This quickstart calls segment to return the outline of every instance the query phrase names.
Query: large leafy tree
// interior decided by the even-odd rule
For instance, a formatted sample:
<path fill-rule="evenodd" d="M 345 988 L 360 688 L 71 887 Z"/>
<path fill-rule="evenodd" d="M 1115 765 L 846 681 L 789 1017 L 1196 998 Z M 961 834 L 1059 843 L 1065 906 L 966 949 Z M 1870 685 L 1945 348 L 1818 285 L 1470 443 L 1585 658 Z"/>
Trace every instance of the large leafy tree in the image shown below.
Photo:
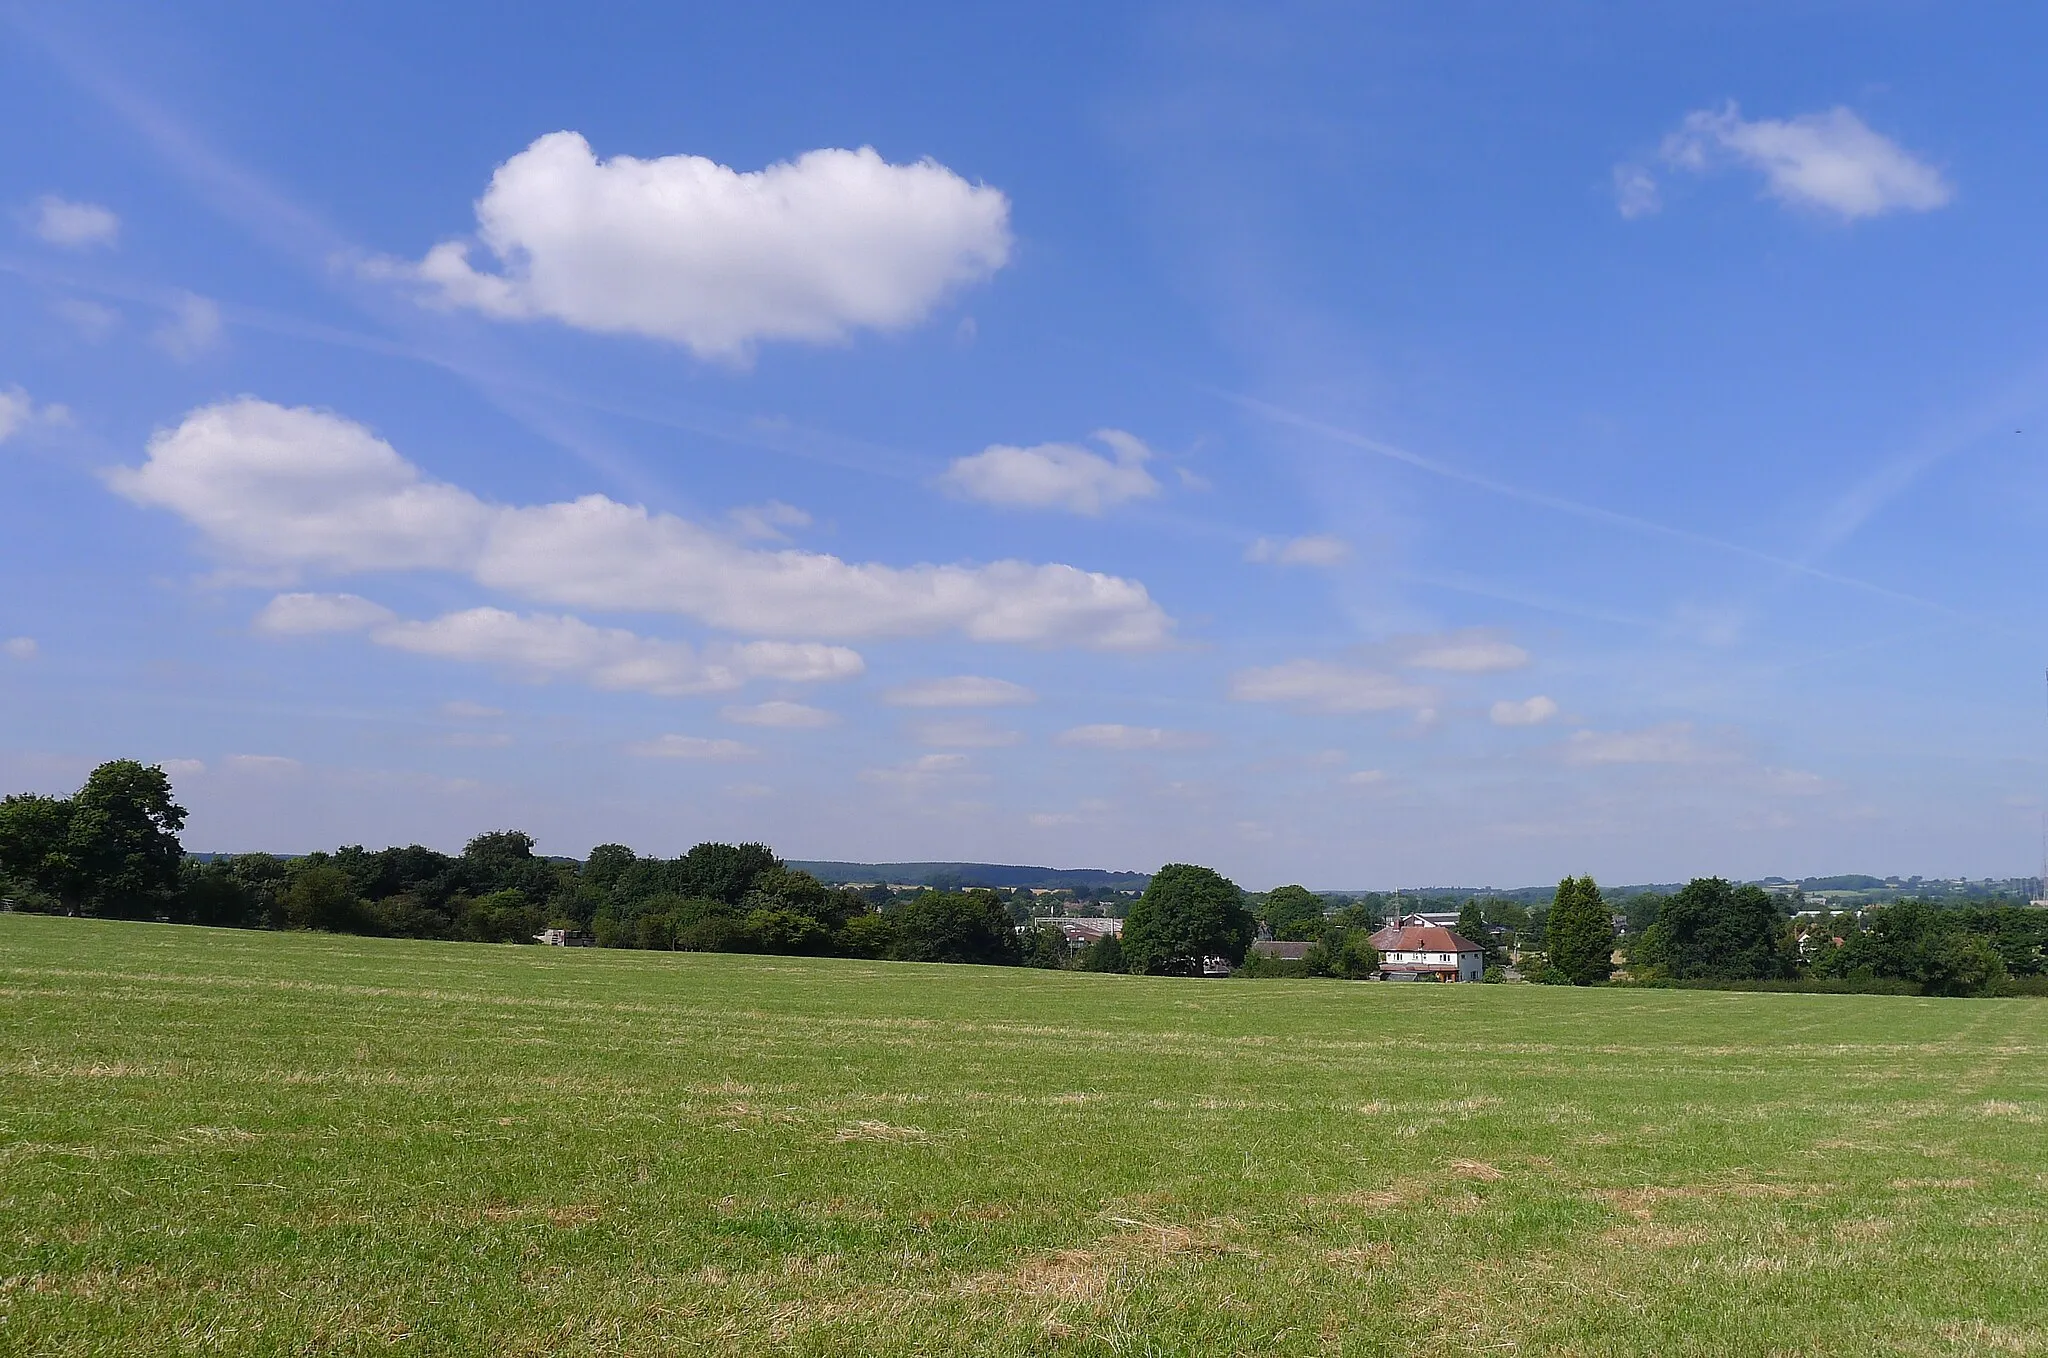
<path fill-rule="evenodd" d="M 1238 886 L 1209 867 L 1172 863 L 1161 868 L 1131 911 L 1124 926 L 1121 948 L 1127 968 L 1136 973 L 1163 975 L 1200 975 L 1206 957 L 1222 957 L 1234 966 L 1242 961 L 1257 927 Z"/>
<path fill-rule="evenodd" d="M 1322 898 L 1299 885 L 1287 885 L 1276 888 L 1267 894 L 1262 914 L 1275 940 L 1314 941 L 1321 937 L 1324 927 L 1325 904 Z"/>
<path fill-rule="evenodd" d="M 1611 977 L 1614 934 L 1612 915 L 1592 877 L 1561 879 L 1544 924 L 1544 944 L 1551 973 L 1572 985 L 1602 984 Z"/>
<path fill-rule="evenodd" d="M 1794 973 L 1795 957 L 1786 921 L 1771 895 L 1755 885 L 1735 886 L 1720 877 L 1693 880 L 1661 904 L 1654 923 L 1650 924 L 1630 956 L 1632 965 L 1645 975 L 1681 979 L 1754 980 L 1787 978 Z"/>
<path fill-rule="evenodd" d="M 95 915 L 144 916 L 172 910 L 180 885 L 184 856 L 179 838 L 187 812 L 173 800 L 170 780 L 161 768 L 121 759 L 95 767 L 78 792 L 68 799 L 39 796 L 9 796 L 0 806 L 0 874 L 49 902 Z"/>
<path fill-rule="evenodd" d="M 987 892 L 950 893 L 937 891 L 921 893 L 889 914 L 893 937 L 893 954 L 899 961 L 964 962 L 1009 965 L 1020 961 L 1020 943 L 1004 905 Z"/>

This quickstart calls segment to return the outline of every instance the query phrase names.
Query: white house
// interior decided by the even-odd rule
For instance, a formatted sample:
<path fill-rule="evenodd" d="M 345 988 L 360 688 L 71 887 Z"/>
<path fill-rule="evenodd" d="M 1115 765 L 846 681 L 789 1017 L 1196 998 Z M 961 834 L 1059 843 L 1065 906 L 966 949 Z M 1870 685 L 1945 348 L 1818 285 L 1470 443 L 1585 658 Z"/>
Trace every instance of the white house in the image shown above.
<path fill-rule="evenodd" d="M 1384 927 L 1371 936 L 1371 944 L 1380 954 L 1379 980 L 1422 981 L 1480 982 L 1484 974 L 1484 950 L 1478 945 L 1439 925 L 1404 925 Z"/>

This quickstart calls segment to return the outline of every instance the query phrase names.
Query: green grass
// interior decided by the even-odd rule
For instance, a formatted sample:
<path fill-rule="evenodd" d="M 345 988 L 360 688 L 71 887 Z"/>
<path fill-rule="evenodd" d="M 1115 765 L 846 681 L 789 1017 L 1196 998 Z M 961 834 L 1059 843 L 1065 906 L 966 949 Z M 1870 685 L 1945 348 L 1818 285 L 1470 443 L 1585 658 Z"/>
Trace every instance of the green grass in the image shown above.
<path fill-rule="evenodd" d="M 968 968 L 417 943 L 0 916 L 0 1352 L 31 1354 L 1218 1354 L 1518 1353 L 1683 1355 L 2048 1353 L 2048 1005 L 2033 1001 L 1142 979 Z"/>

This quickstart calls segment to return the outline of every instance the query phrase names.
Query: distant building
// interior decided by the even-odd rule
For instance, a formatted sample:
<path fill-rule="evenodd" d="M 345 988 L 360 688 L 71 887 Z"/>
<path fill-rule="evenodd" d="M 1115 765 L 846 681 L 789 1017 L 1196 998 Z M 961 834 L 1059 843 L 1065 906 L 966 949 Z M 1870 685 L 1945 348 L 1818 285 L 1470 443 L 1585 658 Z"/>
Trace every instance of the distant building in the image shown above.
<path fill-rule="evenodd" d="M 548 928 L 535 936 L 536 941 L 544 945 L 554 946 L 585 947 L 594 945 L 594 937 L 585 931 L 561 928 Z"/>
<path fill-rule="evenodd" d="M 1477 982 L 1484 978 L 1484 949 L 1443 926 L 1403 924 L 1385 927 L 1371 935 L 1371 944 L 1381 957 L 1378 979 L 1394 981 L 1424 981 Z"/>
<path fill-rule="evenodd" d="M 1079 949 L 1094 944 L 1107 935 L 1120 937 L 1125 920 L 1111 917 L 1072 917 L 1051 919 L 1043 922 L 1056 926 L 1066 939 L 1070 948 Z"/>

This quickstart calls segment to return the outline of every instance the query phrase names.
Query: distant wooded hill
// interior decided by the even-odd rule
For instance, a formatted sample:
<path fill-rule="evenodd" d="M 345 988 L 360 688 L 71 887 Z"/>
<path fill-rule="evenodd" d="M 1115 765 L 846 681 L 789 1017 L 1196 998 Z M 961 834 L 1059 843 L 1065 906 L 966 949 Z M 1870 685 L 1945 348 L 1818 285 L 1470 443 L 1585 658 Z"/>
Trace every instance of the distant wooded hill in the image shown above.
<path fill-rule="evenodd" d="M 1144 890 L 1151 876 L 1138 872 L 952 862 L 865 863 L 789 860 L 786 866 L 807 873 L 828 884 L 888 882 L 953 889 L 972 887 Z"/>

